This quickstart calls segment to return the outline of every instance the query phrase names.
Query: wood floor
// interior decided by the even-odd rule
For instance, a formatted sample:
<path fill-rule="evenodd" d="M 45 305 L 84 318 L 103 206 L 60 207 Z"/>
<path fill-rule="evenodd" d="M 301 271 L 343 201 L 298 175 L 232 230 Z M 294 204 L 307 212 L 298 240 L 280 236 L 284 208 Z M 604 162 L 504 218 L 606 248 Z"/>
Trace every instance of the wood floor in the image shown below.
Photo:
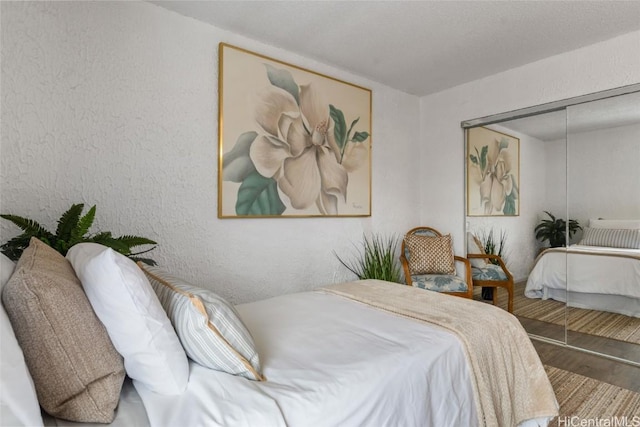
<path fill-rule="evenodd" d="M 529 334 L 544 337 L 544 340 L 532 338 L 534 346 L 544 364 L 575 373 L 640 393 L 640 365 L 640 345 L 593 335 L 570 331 L 565 331 L 564 326 L 522 317 L 517 317 Z M 599 353 L 604 353 L 617 358 L 633 361 L 635 365 L 571 348 L 578 347 Z M 548 342 L 554 340 L 559 343 L 555 344 Z M 570 346 L 563 345 L 566 341 Z"/>
<path fill-rule="evenodd" d="M 569 371 L 640 393 L 640 367 L 624 362 L 578 350 L 561 344 L 554 344 L 535 339 L 531 339 L 543 363 L 557 368 Z M 640 363 L 640 345 L 569 331 L 566 337 L 567 342 L 574 346 L 608 354 L 617 357 Z M 538 322 L 532 319 L 518 318 L 529 333 L 564 342 L 565 338 L 565 332 L 563 327 L 544 322 Z"/>

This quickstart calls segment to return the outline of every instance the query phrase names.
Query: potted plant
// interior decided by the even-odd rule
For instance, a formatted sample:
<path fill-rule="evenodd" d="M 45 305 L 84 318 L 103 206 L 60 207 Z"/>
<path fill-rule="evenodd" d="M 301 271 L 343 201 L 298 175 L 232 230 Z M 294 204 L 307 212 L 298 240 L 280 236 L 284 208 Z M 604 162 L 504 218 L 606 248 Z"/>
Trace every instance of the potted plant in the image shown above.
<path fill-rule="evenodd" d="M 334 252 L 340 263 L 353 273 L 360 279 L 375 279 L 401 283 L 401 270 L 396 252 L 398 245 L 398 239 L 394 237 L 385 237 L 373 234 L 370 238 L 363 236 L 362 249 L 355 258 L 349 261 L 344 260 Z"/>
<path fill-rule="evenodd" d="M 93 242 L 107 246 L 135 261 L 140 261 L 152 265 L 156 264 L 154 260 L 147 258 L 142 258 L 138 255 L 147 253 L 156 247 L 133 253 L 132 248 L 142 245 L 156 245 L 156 242 L 143 237 L 128 235 L 117 237 L 113 237 L 110 231 L 87 235 L 95 217 L 96 206 L 91 207 L 86 214 L 82 215 L 84 204 L 75 204 L 58 219 L 56 232 L 52 233 L 33 220 L 16 215 L 4 214 L 0 215 L 4 219 L 9 220 L 23 230 L 23 233 L 11 239 L 0 246 L 0 251 L 12 260 L 17 261 L 24 250 L 28 247 L 31 237 L 36 237 L 63 255 L 75 244 L 83 242 Z"/>
<path fill-rule="evenodd" d="M 491 254 L 500 256 L 506 263 L 505 254 L 505 247 L 507 234 L 505 230 L 501 230 L 498 238 L 495 237 L 493 228 L 487 233 L 485 230 L 479 237 L 480 242 L 483 246 L 483 250 L 485 254 Z M 490 287 L 483 287 L 481 293 L 483 300 L 492 300 L 493 296 L 494 288 Z M 486 261 L 499 266 L 499 261 L 492 259 Z"/>
<path fill-rule="evenodd" d="M 566 246 L 567 241 L 566 236 L 566 231 L 568 229 L 570 239 L 577 231 L 582 229 L 577 220 L 569 219 L 568 227 L 567 222 L 561 218 L 557 218 L 548 211 L 543 211 L 548 215 L 550 219 L 543 219 L 535 228 L 536 238 L 542 242 L 548 241 L 550 248 Z"/>

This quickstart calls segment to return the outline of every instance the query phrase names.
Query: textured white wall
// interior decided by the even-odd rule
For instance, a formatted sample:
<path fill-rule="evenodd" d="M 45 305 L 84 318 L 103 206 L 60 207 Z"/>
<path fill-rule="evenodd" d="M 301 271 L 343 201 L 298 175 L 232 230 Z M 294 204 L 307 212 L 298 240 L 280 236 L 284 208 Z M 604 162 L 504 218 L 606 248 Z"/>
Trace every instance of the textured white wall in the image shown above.
<path fill-rule="evenodd" d="M 161 264 L 199 285 L 211 287 L 237 303 L 314 287 L 350 277 L 339 264 L 331 251 L 349 254 L 364 232 L 399 233 L 423 223 L 453 233 L 457 252 L 463 252 L 464 212 L 464 156 L 460 121 L 625 85 L 640 82 L 640 31 L 476 81 L 420 99 L 322 64 L 172 13 L 145 2 L 1 2 L 2 41 L 0 179 L 0 211 L 30 217 L 53 229 L 60 214 L 74 202 L 99 205 L 95 229 L 109 229 L 118 234 L 134 233 L 157 239 L 161 244 L 152 254 Z M 218 220 L 217 215 L 217 45 L 220 40 L 373 89 L 373 214 L 371 218 Z M 2 242 L 18 233 L 14 227 L 2 220 L 0 234 Z"/>
<path fill-rule="evenodd" d="M 568 182 L 569 200 L 568 207 L 570 216 L 580 221 L 583 226 L 587 226 L 589 218 L 624 219 L 640 219 L 640 124 L 586 132 L 568 134 Z"/>
<path fill-rule="evenodd" d="M 365 231 L 399 234 L 418 223 L 419 216 L 416 144 L 419 102 L 417 98 L 311 60 L 221 30 L 144 2 L 1 2 L 2 50 L 1 177 L 0 211 L 33 218 L 48 228 L 55 228 L 55 220 L 73 203 L 98 204 L 94 230 L 110 230 L 117 234 L 138 234 L 158 240 L 159 246 L 151 255 L 162 265 L 194 283 L 215 289 L 236 304 L 352 278 L 336 259 L 332 250 L 344 255 L 351 254 Z M 217 219 L 217 47 L 220 40 L 373 89 L 373 215 L 369 218 L 265 219 Z M 0 225 L 1 243 L 19 233 L 16 227 L 3 220 Z"/>
<path fill-rule="evenodd" d="M 465 120 L 504 112 L 640 82 L 640 30 L 610 40 L 536 62 L 422 98 L 420 104 L 421 153 L 424 173 L 422 178 L 425 183 L 421 195 L 421 221 L 452 232 L 457 252 L 464 252 L 465 215 L 464 210 L 464 161 L 463 132 L 459 124 Z M 529 257 L 529 250 L 519 253 L 518 242 L 510 241 L 513 246 L 511 257 Z M 521 190 L 523 194 L 532 190 L 523 183 Z M 521 206 L 521 215 L 528 208 Z M 526 249 L 530 243 L 522 243 Z"/>

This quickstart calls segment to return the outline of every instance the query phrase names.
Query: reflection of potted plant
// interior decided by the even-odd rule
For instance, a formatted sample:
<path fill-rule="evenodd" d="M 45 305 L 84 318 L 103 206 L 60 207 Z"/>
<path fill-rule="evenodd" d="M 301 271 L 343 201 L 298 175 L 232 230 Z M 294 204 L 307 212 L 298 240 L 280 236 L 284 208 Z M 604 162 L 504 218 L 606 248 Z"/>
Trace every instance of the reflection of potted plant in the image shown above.
<path fill-rule="evenodd" d="M 139 255 L 150 251 L 156 247 L 134 253 L 130 249 L 142 245 L 156 245 L 154 241 L 143 237 L 128 235 L 113 238 L 111 232 L 102 232 L 95 234 L 87 235 L 89 229 L 92 225 L 95 217 L 96 206 L 91 207 L 86 214 L 82 215 L 84 204 L 74 204 L 60 217 L 55 234 L 49 231 L 33 220 L 14 215 L 4 214 L 0 215 L 4 219 L 10 221 L 22 229 L 23 233 L 11 239 L 0 246 L 1 252 L 11 259 L 17 261 L 23 252 L 29 245 L 31 237 L 37 238 L 63 255 L 75 244 L 83 242 L 91 242 L 98 243 L 111 248 L 135 261 L 140 261 L 152 265 L 156 264 L 154 260 L 147 258 L 141 258 Z"/>
<path fill-rule="evenodd" d="M 483 247 L 482 248 L 485 254 L 491 254 L 500 256 L 506 263 L 505 255 L 506 231 L 501 230 L 497 239 L 494 235 L 493 228 L 488 233 L 484 232 L 478 237 Z M 493 296 L 494 288 L 490 287 L 483 287 L 481 293 L 483 300 L 492 300 Z M 489 259 L 486 261 L 499 266 L 499 261 L 493 259 Z"/>
<path fill-rule="evenodd" d="M 484 232 L 478 237 L 483 246 L 484 254 L 492 254 L 500 256 L 505 261 L 505 257 L 506 232 L 502 229 L 498 238 L 494 237 L 493 228 L 488 233 Z M 499 265 L 499 262 L 495 260 L 487 260 L 493 264 Z"/>
<path fill-rule="evenodd" d="M 567 222 L 561 218 L 557 218 L 548 211 L 544 211 L 551 219 L 543 219 L 535 228 L 536 238 L 542 242 L 548 241 L 550 247 L 561 247 L 566 246 L 566 238 Z M 569 231 L 569 238 L 571 238 L 577 231 L 582 229 L 577 220 L 569 219 L 568 229 Z"/>
<path fill-rule="evenodd" d="M 365 236 L 362 243 L 362 250 L 353 260 L 349 261 L 344 260 L 334 252 L 340 263 L 353 273 L 360 279 L 375 279 L 401 283 L 401 272 L 396 251 L 398 244 L 398 240 L 394 237 L 386 238 L 378 235 L 374 235 L 369 238 Z"/>

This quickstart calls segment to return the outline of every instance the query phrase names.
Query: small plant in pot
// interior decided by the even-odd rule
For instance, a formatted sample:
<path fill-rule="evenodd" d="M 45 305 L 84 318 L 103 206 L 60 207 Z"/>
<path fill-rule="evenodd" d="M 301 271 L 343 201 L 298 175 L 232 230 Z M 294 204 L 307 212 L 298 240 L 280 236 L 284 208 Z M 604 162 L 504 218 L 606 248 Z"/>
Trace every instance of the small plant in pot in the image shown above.
<path fill-rule="evenodd" d="M 1 213 L 0 217 L 9 221 L 22 229 L 23 233 L 11 239 L 0 246 L 0 251 L 12 260 L 17 261 L 23 252 L 29 245 L 31 237 L 37 238 L 63 255 L 75 244 L 85 242 L 92 242 L 104 245 L 136 261 L 140 261 L 150 265 L 157 264 L 154 260 L 139 256 L 154 249 L 156 246 L 133 253 L 132 248 L 143 245 L 156 245 L 155 241 L 139 236 L 129 235 L 114 237 L 111 232 L 100 232 L 93 234 L 87 234 L 93 223 L 97 206 L 92 206 L 86 214 L 82 215 L 84 204 L 73 204 L 58 220 L 57 228 L 55 233 L 48 231 L 36 221 L 15 215 Z"/>
<path fill-rule="evenodd" d="M 550 219 L 543 219 L 535 228 L 536 238 L 542 242 L 548 241 L 550 247 L 554 248 L 566 246 L 567 242 L 566 234 L 567 228 L 569 233 L 569 238 L 571 238 L 577 231 L 582 229 L 577 220 L 569 219 L 568 227 L 567 226 L 567 222 L 561 218 L 557 218 L 548 211 L 544 211 Z"/>

